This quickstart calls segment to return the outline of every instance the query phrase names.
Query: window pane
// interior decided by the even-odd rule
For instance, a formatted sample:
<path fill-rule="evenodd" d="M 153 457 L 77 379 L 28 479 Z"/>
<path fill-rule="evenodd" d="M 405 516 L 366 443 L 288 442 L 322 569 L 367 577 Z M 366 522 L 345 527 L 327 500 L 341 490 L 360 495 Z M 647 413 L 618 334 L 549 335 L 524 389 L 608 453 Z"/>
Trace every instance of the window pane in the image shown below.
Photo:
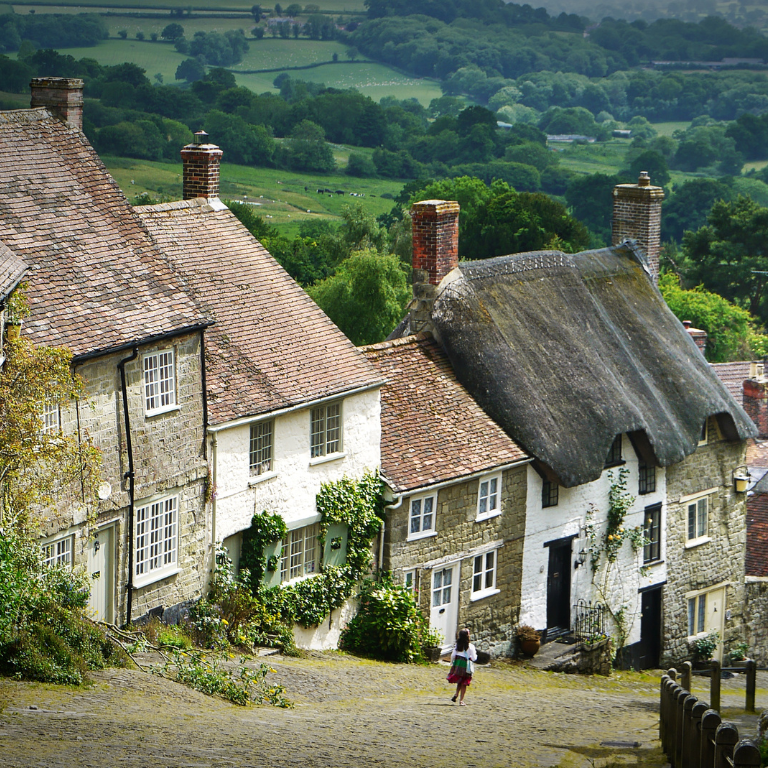
<path fill-rule="evenodd" d="M 688 599 L 688 635 L 691 636 L 695 634 L 694 624 L 695 620 L 695 607 L 696 599 Z"/>
<path fill-rule="evenodd" d="M 251 426 L 250 437 L 250 471 L 252 475 L 260 475 L 270 471 L 272 468 L 273 421 L 256 423 Z"/>
<path fill-rule="evenodd" d="M 442 604 L 445 605 L 450 603 L 451 599 L 451 585 L 443 588 L 443 597 Z"/>
<path fill-rule="evenodd" d="M 340 451 L 340 404 L 337 403 L 332 405 L 327 406 L 327 417 L 326 430 L 327 434 L 326 443 L 326 454 L 335 453 Z"/>
<path fill-rule="evenodd" d="M 477 592 L 481 591 L 482 587 L 482 573 L 476 573 L 473 577 L 473 592 Z"/>
<path fill-rule="evenodd" d="M 433 507 L 434 497 L 429 497 L 424 500 L 424 511 L 421 530 L 424 531 L 432 530 L 433 526 Z"/>
<path fill-rule="evenodd" d="M 707 499 L 706 497 L 698 501 L 698 517 L 697 536 L 705 536 L 707 532 Z"/>
<path fill-rule="evenodd" d="M 493 478 L 490 483 L 490 497 L 488 507 L 490 512 L 498 509 L 498 478 Z"/>
<path fill-rule="evenodd" d="M 696 538 L 696 503 L 688 505 L 688 539 L 692 539 Z"/>
<path fill-rule="evenodd" d="M 302 565 L 304 537 L 301 529 L 291 531 L 290 571 L 290 579 L 299 578 L 302 574 Z"/>
<path fill-rule="evenodd" d="M 410 533 L 418 533 L 421 529 L 421 499 L 411 501 L 411 518 Z"/>
<path fill-rule="evenodd" d="M 316 457 L 324 455 L 325 447 L 325 408 L 317 408 L 311 410 L 311 457 Z"/>
<path fill-rule="evenodd" d="M 703 632 L 705 625 L 706 598 L 706 594 L 699 596 L 698 611 L 698 627 L 697 632 Z"/>
<path fill-rule="evenodd" d="M 494 585 L 494 577 L 495 551 L 487 553 L 486 560 L 485 589 L 491 589 Z"/>
<path fill-rule="evenodd" d="M 289 543 L 289 539 L 287 536 L 282 540 L 281 557 L 281 581 L 288 581 L 288 565 Z"/>
<path fill-rule="evenodd" d="M 404 584 L 406 589 L 413 592 L 414 584 L 413 578 L 414 576 L 414 572 L 409 572 L 405 574 L 405 580 Z"/>
<path fill-rule="evenodd" d="M 316 572 L 316 554 L 318 547 L 317 534 L 318 536 L 317 524 L 306 527 L 305 539 L 304 562 L 304 573 L 308 574 Z"/>

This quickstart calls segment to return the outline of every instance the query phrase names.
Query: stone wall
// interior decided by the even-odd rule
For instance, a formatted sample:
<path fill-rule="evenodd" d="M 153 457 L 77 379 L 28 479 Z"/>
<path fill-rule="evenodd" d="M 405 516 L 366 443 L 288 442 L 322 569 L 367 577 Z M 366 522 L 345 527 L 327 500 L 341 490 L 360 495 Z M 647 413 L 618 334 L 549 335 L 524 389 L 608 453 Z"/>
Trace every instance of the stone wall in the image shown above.
<path fill-rule="evenodd" d="M 726 596 L 723 641 L 725 649 L 741 639 L 744 598 L 744 574 L 746 529 L 745 508 L 746 494 L 737 494 L 733 488 L 732 471 L 745 463 L 746 443 L 730 443 L 720 437 L 715 418 L 710 418 L 708 443 L 699 447 L 695 453 L 667 469 L 667 584 L 664 589 L 662 663 L 665 668 L 691 657 L 688 641 L 688 593 L 725 584 Z M 687 496 L 710 490 L 708 538 L 693 546 L 687 546 Z"/>
<path fill-rule="evenodd" d="M 469 627 L 475 646 L 496 656 L 510 653 L 519 612 L 526 497 L 526 467 L 505 470 L 502 477 L 501 514 L 486 520 L 477 521 L 478 479 L 461 482 L 438 490 L 435 522 L 436 536 L 408 541 L 410 496 L 406 496 L 398 508 L 388 511 L 384 559 L 384 567 L 392 572 L 396 582 L 402 582 L 405 571 L 416 569 L 420 604 L 426 616 L 430 614 L 431 579 L 432 569 L 441 563 L 460 561 L 459 601 L 457 628 Z M 472 602 L 473 549 L 498 542 L 496 583 L 499 593 Z M 446 638 L 448 644 L 454 638 Z"/>
<path fill-rule="evenodd" d="M 208 471 L 204 451 L 204 433 L 199 334 L 186 334 L 157 345 L 140 346 L 139 357 L 125 365 L 135 473 L 135 507 L 156 497 L 178 494 L 179 573 L 134 590 L 132 616 L 137 617 L 159 604 L 168 607 L 200 596 L 210 570 L 205 493 Z M 101 479 L 110 485 L 110 498 L 100 502 L 95 519 L 89 518 L 81 504 L 71 503 L 49 511 L 42 523 L 42 535 L 50 539 L 66 533 L 75 535 L 74 565 L 87 563 L 86 549 L 89 538 L 96 530 L 114 525 L 113 571 L 115 578 L 112 618 L 119 623 L 125 621 L 128 556 L 128 460 L 118 362 L 130 355 L 129 351 L 100 357 L 76 366 L 76 372 L 86 381 L 87 401 L 62 407 L 61 422 L 64 433 L 88 433 L 102 453 Z M 177 409 L 147 417 L 144 412 L 143 355 L 169 347 L 175 351 Z"/>
<path fill-rule="evenodd" d="M 762 577 L 747 577 L 744 592 L 744 619 L 745 639 L 748 645 L 748 655 L 762 667 L 768 665 L 768 578 Z"/>

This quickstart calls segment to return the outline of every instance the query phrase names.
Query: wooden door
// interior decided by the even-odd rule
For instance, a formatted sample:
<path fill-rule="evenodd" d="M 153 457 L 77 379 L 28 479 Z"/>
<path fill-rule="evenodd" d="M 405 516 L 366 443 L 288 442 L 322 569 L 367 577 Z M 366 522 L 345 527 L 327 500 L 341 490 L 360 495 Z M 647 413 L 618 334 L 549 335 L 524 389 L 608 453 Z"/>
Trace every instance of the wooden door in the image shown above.
<path fill-rule="evenodd" d="M 549 562 L 547 588 L 547 629 L 556 632 L 570 629 L 570 620 L 571 600 L 570 596 L 571 578 L 571 541 L 567 543 L 549 546 Z"/>
<path fill-rule="evenodd" d="M 661 650 L 661 624 L 662 588 L 647 590 L 641 594 L 641 608 L 640 641 L 638 650 L 637 669 L 653 669 L 658 668 Z"/>
<path fill-rule="evenodd" d="M 459 590 L 458 585 L 458 574 L 459 564 L 454 564 L 441 568 L 437 568 L 432 571 L 431 592 L 431 602 L 430 627 L 437 630 L 443 635 L 443 647 L 449 647 L 454 644 L 457 628 Z"/>
<path fill-rule="evenodd" d="M 113 623 L 114 569 L 114 526 L 110 526 L 97 531 L 89 541 L 87 547 L 87 571 L 90 579 L 91 591 L 89 602 L 89 612 L 94 619 Z"/>
<path fill-rule="evenodd" d="M 725 588 L 722 588 L 706 593 L 705 616 L 705 629 L 706 633 L 717 632 L 720 640 L 712 658 L 722 662 L 724 621 L 725 617 L 725 602 L 726 592 Z"/>

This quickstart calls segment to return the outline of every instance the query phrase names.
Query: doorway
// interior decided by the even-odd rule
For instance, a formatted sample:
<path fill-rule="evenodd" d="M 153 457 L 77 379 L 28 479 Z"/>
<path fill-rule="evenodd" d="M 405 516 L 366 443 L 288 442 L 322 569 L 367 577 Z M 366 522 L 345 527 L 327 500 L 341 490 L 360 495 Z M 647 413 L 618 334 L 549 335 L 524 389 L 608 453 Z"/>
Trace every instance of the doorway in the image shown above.
<path fill-rule="evenodd" d="M 96 531 L 93 537 L 87 543 L 87 571 L 90 581 L 91 591 L 88 608 L 92 618 L 109 623 L 114 622 L 113 608 L 114 586 L 114 526 L 109 526 Z"/>
<path fill-rule="evenodd" d="M 563 634 L 570 630 L 571 616 L 571 552 L 572 538 L 549 543 L 549 554 L 547 588 L 547 639 Z"/>
<path fill-rule="evenodd" d="M 432 573 L 430 627 L 440 632 L 443 637 L 443 648 L 452 647 L 456 634 L 458 614 L 458 602 L 459 594 L 457 573 L 460 563 L 455 563 L 441 568 L 434 569 Z"/>
<path fill-rule="evenodd" d="M 661 651 L 662 608 L 662 587 L 658 587 L 641 592 L 641 606 L 640 639 L 637 658 L 637 669 L 654 669 L 658 668 Z"/>

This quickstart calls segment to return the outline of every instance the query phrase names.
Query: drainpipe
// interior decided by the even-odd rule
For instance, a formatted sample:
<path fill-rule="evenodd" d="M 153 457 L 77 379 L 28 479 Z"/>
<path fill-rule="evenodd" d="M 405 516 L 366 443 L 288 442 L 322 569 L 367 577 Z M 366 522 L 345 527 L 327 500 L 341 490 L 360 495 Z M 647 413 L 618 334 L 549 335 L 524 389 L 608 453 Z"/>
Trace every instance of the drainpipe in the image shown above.
<path fill-rule="evenodd" d="M 124 474 L 123 479 L 129 479 L 129 507 L 128 530 L 128 577 L 126 586 L 127 594 L 126 625 L 130 623 L 132 612 L 133 573 L 134 508 L 135 490 L 135 477 L 133 456 L 125 370 L 125 364 L 137 359 L 139 351 L 135 345 L 131 355 L 119 361 L 118 368 L 120 372 L 124 415 L 128 464 L 128 471 Z"/>
<path fill-rule="evenodd" d="M 216 525 L 217 521 L 216 517 L 217 505 L 216 494 L 217 464 L 217 432 L 211 433 L 211 475 L 210 479 L 211 487 L 211 535 L 212 557 L 212 563 L 211 574 L 215 570 L 216 564 Z"/>

